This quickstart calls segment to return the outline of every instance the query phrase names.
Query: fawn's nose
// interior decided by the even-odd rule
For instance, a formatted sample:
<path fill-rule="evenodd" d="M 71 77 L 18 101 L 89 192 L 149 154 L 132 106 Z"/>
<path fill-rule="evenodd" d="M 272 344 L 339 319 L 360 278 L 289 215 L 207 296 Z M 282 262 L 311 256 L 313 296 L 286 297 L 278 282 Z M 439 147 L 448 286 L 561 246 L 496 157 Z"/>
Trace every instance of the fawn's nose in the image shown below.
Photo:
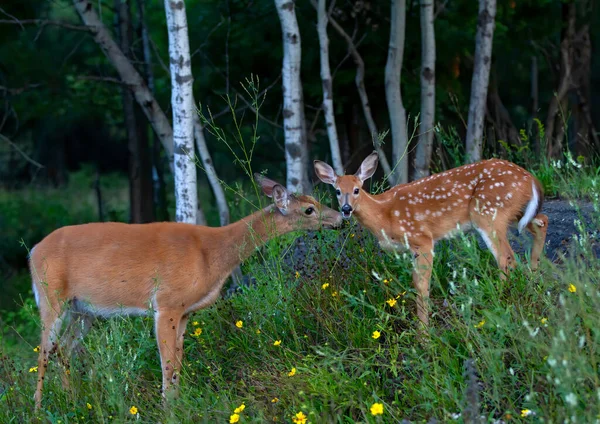
<path fill-rule="evenodd" d="M 342 206 L 341 210 L 344 216 L 349 216 L 353 210 L 352 207 L 348 204 L 347 203 Z"/>

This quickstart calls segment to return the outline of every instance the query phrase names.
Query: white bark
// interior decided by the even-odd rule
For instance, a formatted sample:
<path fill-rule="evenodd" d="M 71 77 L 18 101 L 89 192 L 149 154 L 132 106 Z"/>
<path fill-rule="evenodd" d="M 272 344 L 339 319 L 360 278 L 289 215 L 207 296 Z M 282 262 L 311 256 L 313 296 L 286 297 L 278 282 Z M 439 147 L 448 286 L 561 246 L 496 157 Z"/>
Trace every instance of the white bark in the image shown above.
<path fill-rule="evenodd" d="M 392 157 L 393 163 L 392 184 L 408 183 L 408 162 L 406 116 L 406 112 L 403 104 L 401 92 L 401 75 L 405 38 L 406 0 L 391 0 L 390 38 L 388 52 L 388 57 L 385 70 L 385 77 L 386 99 L 390 117 L 392 142 Z"/>
<path fill-rule="evenodd" d="M 320 48 L 320 68 L 323 92 L 323 108 L 332 157 L 333 168 L 338 175 L 344 175 L 344 172 L 335 120 L 333 101 L 332 84 L 332 79 L 329 60 L 329 41 L 327 33 L 328 16 L 326 9 L 326 0 L 318 0 L 317 17 L 317 26 Z"/>
<path fill-rule="evenodd" d="M 171 165 L 173 164 L 173 133 L 169 121 L 145 83 L 143 78 L 137 71 L 116 43 L 94 9 L 90 0 L 73 0 L 74 5 L 84 23 L 90 30 L 99 46 L 114 66 L 124 84 L 133 92 L 136 100 L 141 107 L 155 131 L 166 151 Z"/>
<path fill-rule="evenodd" d="M 433 135 L 435 112 L 435 65 L 436 53 L 434 25 L 434 0 L 420 0 L 421 44 L 422 53 L 421 72 L 421 94 L 420 131 L 418 144 L 415 157 L 415 166 L 413 178 L 416 179 L 429 175 L 429 171 L 433 141 Z"/>
<path fill-rule="evenodd" d="M 287 189 L 291 192 L 304 192 L 303 183 L 307 174 L 306 165 L 307 151 L 302 136 L 302 127 L 303 107 L 300 76 L 301 54 L 301 39 L 295 12 L 294 0 L 274 0 L 277 10 L 281 25 L 283 44 L 283 57 L 282 74 L 284 130 L 287 172 Z"/>
<path fill-rule="evenodd" d="M 475 162 L 481 160 L 482 156 L 482 143 L 487 96 L 492 53 L 493 36 L 495 23 L 496 5 L 496 0 L 479 0 L 479 11 L 476 38 L 475 54 L 474 63 L 467 130 L 466 145 L 467 162 Z"/>
<path fill-rule="evenodd" d="M 194 161 L 194 130 L 193 125 L 195 113 L 192 88 L 193 78 L 191 71 L 191 64 L 187 22 L 185 4 L 183 0 L 165 0 L 165 8 L 168 32 L 171 82 L 172 91 L 171 102 L 173 113 L 173 127 L 175 194 L 176 202 L 176 221 L 195 224 L 198 207 L 196 167 Z"/>

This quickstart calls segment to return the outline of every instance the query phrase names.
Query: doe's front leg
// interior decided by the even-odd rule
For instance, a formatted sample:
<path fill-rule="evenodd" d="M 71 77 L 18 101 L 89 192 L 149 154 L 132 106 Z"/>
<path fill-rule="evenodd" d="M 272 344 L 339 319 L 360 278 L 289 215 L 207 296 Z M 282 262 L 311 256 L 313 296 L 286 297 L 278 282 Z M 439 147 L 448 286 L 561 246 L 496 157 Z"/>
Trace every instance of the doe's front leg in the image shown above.
<path fill-rule="evenodd" d="M 163 310 L 157 312 L 155 316 L 155 330 L 161 363 L 162 375 L 162 395 L 166 398 L 167 394 L 170 390 L 172 384 L 177 380 L 180 369 L 180 365 L 178 362 L 178 354 L 177 349 L 179 334 L 179 326 L 182 319 L 182 313 L 174 311 Z"/>

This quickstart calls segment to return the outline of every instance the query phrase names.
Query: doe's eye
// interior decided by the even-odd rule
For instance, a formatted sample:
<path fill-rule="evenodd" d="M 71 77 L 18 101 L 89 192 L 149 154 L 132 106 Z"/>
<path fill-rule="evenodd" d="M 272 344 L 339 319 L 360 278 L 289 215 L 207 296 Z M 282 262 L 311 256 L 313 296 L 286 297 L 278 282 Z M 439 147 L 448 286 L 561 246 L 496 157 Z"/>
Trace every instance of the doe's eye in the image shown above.
<path fill-rule="evenodd" d="M 355 188 L 354 191 L 354 195 L 358 195 L 359 193 L 359 188 Z"/>
<path fill-rule="evenodd" d="M 336 195 L 339 196 L 341 195 L 341 190 L 340 189 L 336 189 Z"/>
<path fill-rule="evenodd" d="M 305 212 L 306 215 L 310 215 L 314 212 L 314 208 L 312 207 L 310 207 L 306 209 Z"/>

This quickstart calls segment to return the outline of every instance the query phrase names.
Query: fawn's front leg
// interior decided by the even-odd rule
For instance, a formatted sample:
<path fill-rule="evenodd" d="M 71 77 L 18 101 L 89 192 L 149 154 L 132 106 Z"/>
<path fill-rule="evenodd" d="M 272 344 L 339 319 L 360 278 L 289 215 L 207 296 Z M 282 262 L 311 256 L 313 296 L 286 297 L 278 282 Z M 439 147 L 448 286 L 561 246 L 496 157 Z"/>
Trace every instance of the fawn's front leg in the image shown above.
<path fill-rule="evenodd" d="M 430 280 L 432 272 L 433 260 L 433 242 L 429 241 L 412 249 L 414 254 L 413 284 L 417 292 L 417 297 L 416 301 L 417 309 L 417 316 L 425 328 L 429 323 L 429 304 Z"/>

